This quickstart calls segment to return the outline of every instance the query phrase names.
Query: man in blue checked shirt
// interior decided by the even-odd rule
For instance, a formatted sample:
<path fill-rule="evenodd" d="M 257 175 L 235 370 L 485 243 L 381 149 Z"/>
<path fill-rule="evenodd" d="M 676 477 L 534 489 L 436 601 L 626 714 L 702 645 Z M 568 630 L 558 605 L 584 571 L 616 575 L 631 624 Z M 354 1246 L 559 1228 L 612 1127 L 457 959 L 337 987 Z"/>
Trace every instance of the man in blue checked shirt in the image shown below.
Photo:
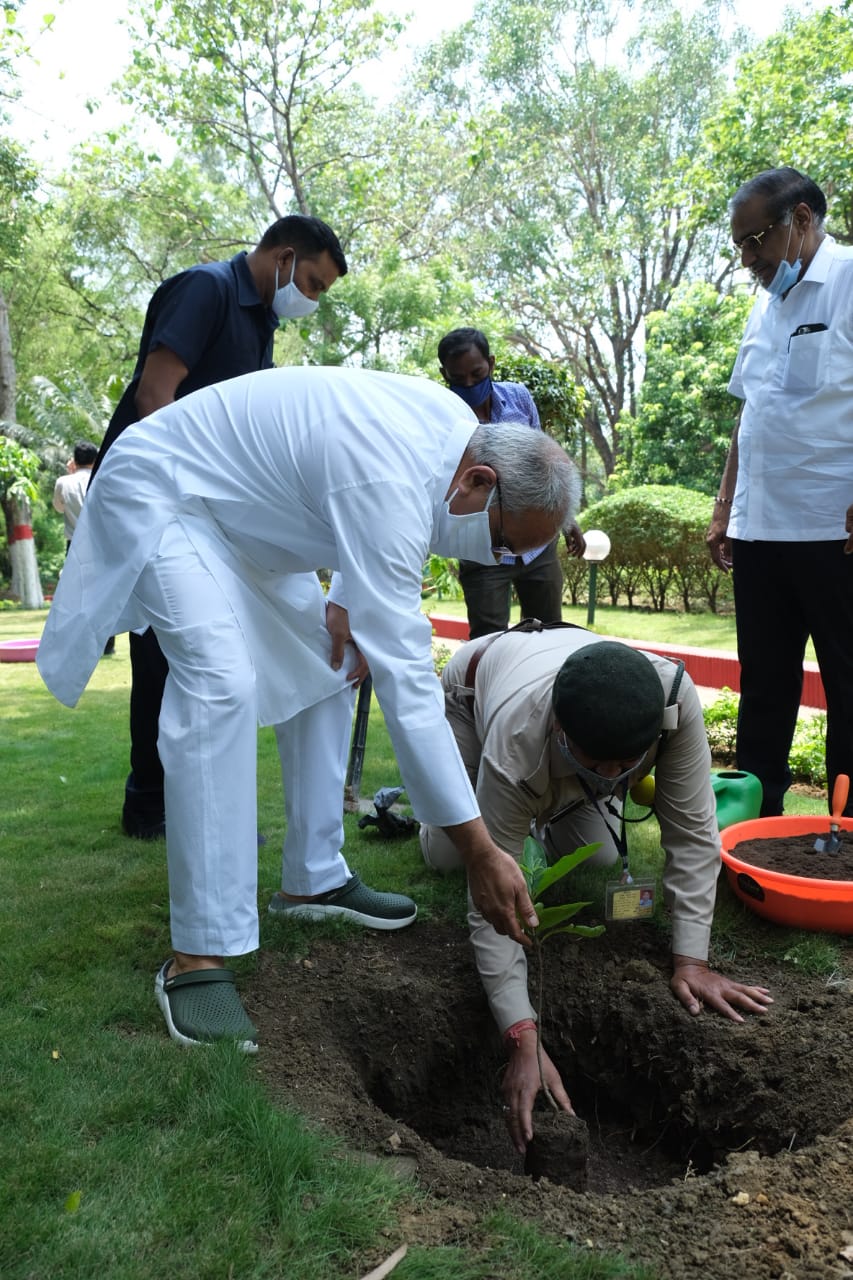
<path fill-rule="evenodd" d="M 463 560 L 459 564 L 459 575 L 466 603 L 471 639 L 507 629 L 509 622 L 511 593 L 514 586 L 518 595 L 522 617 L 534 617 L 543 622 L 561 621 L 563 579 L 557 555 L 556 539 L 549 544 L 518 556 L 505 553 L 494 567 Z M 537 408 L 527 387 L 520 383 L 492 381 L 495 362 L 485 334 L 474 328 L 458 328 L 444 336 L 438 345 L 438 357 L 442 375 L 449 388 L 470 406 L 482 424 L 524 424 L 541 431 Z M 583 536 L 576 524 L 564 531 L 570 555 L 581 556 L 585 547 Z"/>

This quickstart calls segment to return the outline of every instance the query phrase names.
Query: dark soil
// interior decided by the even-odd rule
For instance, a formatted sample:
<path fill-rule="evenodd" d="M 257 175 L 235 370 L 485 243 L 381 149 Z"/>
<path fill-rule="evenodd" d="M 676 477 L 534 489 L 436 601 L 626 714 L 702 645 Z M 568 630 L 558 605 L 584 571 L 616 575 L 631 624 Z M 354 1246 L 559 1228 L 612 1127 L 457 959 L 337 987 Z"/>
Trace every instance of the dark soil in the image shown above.
<path fill-rule="evenodd" d="M 533 1140 L 527 1146 L 524 1161 L 524 1172 L 535 1180 L 546 1178 L 561 1185 L 569 1186 L 578 1191 L 586 1190 L 588 1183 L 588 1166 L 590 1154 L 589 1130 L 585 1121 L 565 1111 L 560 1110 L 542 1113 L 537 1119 Z"/>
<path fill-rule="evenodd" d="M 829 821 L 825 827 L 810 833 L 789 836 L 767 837 L 739 842 L 730 850 L 734 857 L 745 863 L 783 874 L 824 880 L 841 881 L 853 881 L 853 833 L 844 830 L 839 833 L 840 848 L 836 853 L 818 852 L 814 846 L 818 839 L 826 840 L 829 835 Z"/>
<path fill-rule="evenodd" d="M 840 1252 L 853 1246 L 853 984 L 841 974 L 829 981 L 792 972 L 729 970 L 738 980 L 769 985 L 776 1001 L 768 1014 L 737 1025 L 707 1013 L 693 1019 L 670 995 L 668 956 L 657 934 L 641 924 L 624 924 L 581 946 L 560 937 L 549 942 L 544 1040 L 590 1133 L 585 1192 L 528 1178 L 505 1130 L 499 1090 L 503 1051 L 480 989 L 466 932 L 447 926 L 420 922 L 399 934 L 349 933 L 344 940 L 317 940 L 299 962 L 265 951 L 245 996 L 262 1038 L 259 1067 L 274 1094 L 343 1139 L 354 1152 L 381 1159 L 431 1193 L 414 1202 L 402 1226 L 410 1244 L 480 1244 L 487 1214 L 500 1205 L 562 1239 L 645 1263 L 660 1280 L 694 1276 L 717 1280 L 840 1280 L 853 1274 Z"/>

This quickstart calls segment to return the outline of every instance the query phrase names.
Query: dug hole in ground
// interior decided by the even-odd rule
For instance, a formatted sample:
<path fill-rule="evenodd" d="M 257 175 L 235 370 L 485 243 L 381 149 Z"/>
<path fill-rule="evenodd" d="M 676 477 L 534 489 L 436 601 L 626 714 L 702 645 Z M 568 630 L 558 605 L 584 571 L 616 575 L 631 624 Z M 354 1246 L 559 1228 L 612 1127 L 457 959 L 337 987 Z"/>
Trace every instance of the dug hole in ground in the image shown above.
<path fill-rule="evenodd" d="M 505 1132 L 499 1088 L 504 1052 L 481 991 L 466 930 L 419 920 L 411 929 L 381 936 L 365 932 L 312 943 L 308 957 L 286 960 L 268 947 L 246 997 L 264 1046 L 258 1064 L 277 1100 L 304 1113 L 370 1159 L 381 1159 L 431 1193 L 404 1224 L 407 1241 L 428 1246 L 478 1240 L 489 1208 L 504 1207 L 560 1238 L 646 1264 L 660 1280 L 698 1275 L 718 1280 L 806 1277 L 839 1280 L 853 1272 L 853 1159 L 853 1000 L 849 982 L 814 978 L 786 969 L 751 971 L 748 959 L 714 960 L 717 968 L 742 981 L 770 986 L 775 1002 L 770 1013 L 736 1025 L 708 1012 L 694 1019 L 673 998 L 668 987 L 670 960 L 663 941 L 642 923 L 609 924 L 606 933 L 592 942 L 553 937 L 545 955 L 544 1041 L 589 1132 L 584 1191 L 528 1177 Z"/>
<path fill-rule="evenodd" d="M 565 1184 L 530 1178 L 509 1142 L 501 1110 L 500 1081 L 505 1055 L 476 974 L 467 930 L 422 921 L 394 934 L 349 933 L 345 941 L 317 940 L 306 957 L 287 961 L 267 947 L 245 996 L 263 1043 L 258 1065 L 275 1097 L 344 1139 L 350 1152 L 386 1166 L 430 1193 L 402 1222 L 406 1241 L 427 1247 L 481 1242 L 488 1212 L 504 1208 L 556 1237 L 646 1266 L 655 1280 L 805 1280 L 853 1280 L 853 980 L 849 972 L 826 979 L 736 956 L 711 955 L 715 968 L 742 982 L 770 986 L 775 1002 L 768 1014 L 735 1025 L 711 1013 L 692 1018 L 669 993 L 670 955 L 661 938 L 641 923 L 610 923 L 602 937 L 581 943 L 555 936 L 545 950 L 544 1043 L 559 1069 L 582 1123 L 568 1134 Z M 715 700 L 720 690 L 699 688 L 703 702 Z M 535 1123 L 549 1119 L 544 1102 Z"/>

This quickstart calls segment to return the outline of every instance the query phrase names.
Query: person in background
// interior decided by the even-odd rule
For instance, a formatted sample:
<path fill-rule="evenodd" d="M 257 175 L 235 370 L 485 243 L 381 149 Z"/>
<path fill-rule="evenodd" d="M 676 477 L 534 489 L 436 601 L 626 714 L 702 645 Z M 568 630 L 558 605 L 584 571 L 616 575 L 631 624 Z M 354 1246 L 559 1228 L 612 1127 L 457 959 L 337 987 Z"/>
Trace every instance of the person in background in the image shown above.
<path fill-rule="evenodd" d="M 561 620 L 563 580 L 557 556 L 557 539 L 550 543 L 519 555 L 503 554 L 497 566 L 486 566 L 463 560 L 459 562 L 459 576 L 467 608 L 470 639 L 508 628 L 512 589 L 518 594 L 522 617 L 534 617 L 546 623 Z M 438 344 L 438 359 L 443 379 L 453 392 L 472 408 L 479 422 L 486 424 L 522 424 L 541 431 L 539 414 L 528 388 L 521 383 L 493 381 L 495 361 L 484 333 L 474 328 L 458 328 L 445 335 Z M 581 556 L 585 548 L 584 537 L 575 523 L 564 533 L 569 554 Z"/>
<path fill-rule="evenodd" d="M 461 645 L 441 673 L 446 714 L 490 835 L 501 849 L 519 861 L 532 829 L 538 832 L 551 862 L 588 843 L 602 843 L 591 864 L 610 865 L 622 856 L 621 879 L 637 901 L 630 907 L 636 919 L 649 918 L 653 895 L 629 888 L 630 862 L 621 813 L 628 787 L 655 769 L 655 807 L 666 858 L 662 889 L 672 924 L 672 992 L 691 1014 L 698 1015 L 704 1005 L 739 1023 L 742 1011 L 762 1014 L 771 1000 L 766 988 L 746 986 L 709 969 L 708 952 L 721 855 L 703 714 L 694 684 L 676 663 L 572 626 L 529 630 L 523 627 Z M 526 958 L 517 940 L 499 934 L 470 899 L 468 916 L 477 967 L 509 1059 L 502 1083 L 507 1123 L 514 1145 L 522 1153 L 533 1134 L 532 1108 L 540 1087 L 535 1012 L 528 993 Z M 445 872 L 461 865 L 456 851 L 439 827 L 423 825 L 419 834 L 426 863 Z M 544 1079 L 563 1110 L 572 1106 L 554 1062 L 543 1050 Z"/>
<path fill-rule="evenodd" d="M 307 317 L 317 310 L 319 298 L 349 269 L 336 234 L 319 218 L 290 214 L 269 226 L 254 249 L 238 253 L 229 260 L 204 263 L 169 278 L 156 290 L 148 306 L 134 374 L 113 415 L 94 468 L 95 476 L 107 452 L 126 427 L 196 390 L 247 373 L 272 367 L 273 336 L 282 320 Z M 126 782 L 122 821 L 126 835 L 142 839 L 157 838 L 165 833 L 163 771 L 157 748 L 158 719 L 168 667 L 152 629 L 140 634 L 129 635 L 132 681 L 130 700 L 131 770 Z"/>
<path fill-rule="evenodd" d="M 830 797 L 838 774 L 853 774 L 853 559 L 851 555 L 853 522 L 853 247 L 838 245 L 825 231 L 826 198 L 813 179 L 788 166 L 764 171 L 739 188 L 730 204 L 731 234 L 736 254 L 762 289 L 751 312 L 728 388 L 742 402 L 706 539 L 714 564 L 732 572 L 741 685 L 736 746 L 738 768 L 757 775 L 763 787 L 762 816 L 780 815 L 791 779 L 789 756 L 799 710 L 806 643 L 812 639 L 826 696 L 827 712 L 826 753 L 827 790 Z M 853 817 L 853 792 L 843 813 Z"/>
<path fill-rule="evenodd" d="M 56 511 L 63 515 L 66 543 L 66 556 L 82 508 L 91 478 L 93 466 L 98 453 L 98 446 L 91 442 L 82 440 L 75 443 L 73 457 L 67 461 L 67 474 L 58 478 L 54 487 L 53 504 Z M 105 656 L 113 654 L 115 650 L 115 636 L 109 636 L 106 641 L 103 652 Z"/>
<path fill-rule="evenodd" d="M 98 450 L 98 446 L 88 441 L 80 440 L 75 443 L 73 455 L 66 464 L 66 474 L 56 480 L 53 496 L 53 505 L 56 511 L 63 515 L 67 552 L 84 502 Z"/>

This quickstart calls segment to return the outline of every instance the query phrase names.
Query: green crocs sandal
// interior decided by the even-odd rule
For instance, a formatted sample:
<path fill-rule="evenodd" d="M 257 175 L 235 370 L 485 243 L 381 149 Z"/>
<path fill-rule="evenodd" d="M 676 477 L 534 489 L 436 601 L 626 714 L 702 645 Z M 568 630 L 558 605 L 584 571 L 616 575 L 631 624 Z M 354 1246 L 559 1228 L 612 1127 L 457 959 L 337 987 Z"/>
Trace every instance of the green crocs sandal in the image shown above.
<path fill-rule="evenodd" d="M 170 958 L 162 966 L 155 979 L 155 996 L 165 1019 L 170 1036 L 179 1043 L 186 1045 L 205 1045 L 221 1040 L 233 1040 L 242 1052 L 253 1055 L 258 1051 L 257 1030 L 247 1016 L 235 987 L 235 976 L 232 970 L 225 968 L 195 971 L 168 978 L 164 976 L 172 962 Z"/>
<path fill-rule="evenodd" d="M 358 875 L 354 874 L 342 887 L 328 892 L 308 902 L 292 902 L 277 893 L 269 903 L 268 912 L 276 918 L 321 919 L 340 917 L 367 927 L 386 931 L 401 929 L 413 923 L 417 915 L 417 905 L 413 900 L 403 895 L 376 891 L 363 884 Z"/>

